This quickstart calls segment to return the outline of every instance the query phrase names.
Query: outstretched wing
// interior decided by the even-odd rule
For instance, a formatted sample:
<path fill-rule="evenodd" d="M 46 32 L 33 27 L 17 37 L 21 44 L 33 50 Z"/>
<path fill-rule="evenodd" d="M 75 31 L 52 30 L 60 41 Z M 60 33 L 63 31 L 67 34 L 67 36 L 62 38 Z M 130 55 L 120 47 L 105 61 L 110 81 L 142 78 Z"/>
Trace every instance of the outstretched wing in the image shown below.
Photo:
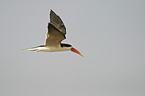
<path fill-rule="evenodd" d="M 63 22 L 62 22 L 61 18 L 57 15 L 51 10 L 50 15 L 50 23 L 55 27 L 62 33 L 65 35 L 66 33 L 66 29 Z"/>
<path fill-rule="evenodd" d="M 51 10 L 50 15 L 50 23 L 48 23 L 48 31 L 46 40 L 45 45 L 48 46 L 60 46 L 61 41 L 65 39 L 66 37 L 65 38 L 66 30 L 66 29 L 60 17 L 57 15 Z"/>

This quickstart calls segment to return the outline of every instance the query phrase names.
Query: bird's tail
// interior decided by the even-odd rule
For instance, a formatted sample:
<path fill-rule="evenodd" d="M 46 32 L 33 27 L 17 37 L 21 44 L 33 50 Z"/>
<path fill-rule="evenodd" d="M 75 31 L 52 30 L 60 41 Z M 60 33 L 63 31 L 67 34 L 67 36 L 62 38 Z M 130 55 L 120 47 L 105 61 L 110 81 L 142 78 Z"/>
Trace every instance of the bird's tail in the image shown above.
<path fill-rule="evenodd" d="M 26 49 L 22 49 L 25 50 L 34 51 L 38 51 L 38 49 L 34 48 L 28 48 Z"/>

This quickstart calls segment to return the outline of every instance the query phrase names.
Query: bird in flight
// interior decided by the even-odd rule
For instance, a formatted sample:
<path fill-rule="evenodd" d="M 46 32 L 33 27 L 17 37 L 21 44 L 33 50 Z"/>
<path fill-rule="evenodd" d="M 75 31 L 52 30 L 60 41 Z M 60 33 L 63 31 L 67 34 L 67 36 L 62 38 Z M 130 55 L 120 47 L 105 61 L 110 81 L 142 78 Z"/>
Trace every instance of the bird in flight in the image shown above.
<path fill-rule="evenodd" d="M 48 28 L 47 37 L 45 41 L 45 45 L 41 45 L 39 46 L 26 49 L 26 50 L 35 51 L 39 52 L 40 51 L 47 52 L 51 52 L 66 51 L 71 51 L 76 53 L 83 57 L 83 55 L 77 50 L 69 44 L 62 43 L 60 42 L 67 38 L 65 36 L 66 32 L 66 28 L 63 22 L 59 16 L 53 11 L 51 9 L 50 14 L 50 22 L 48 24 Z"/>

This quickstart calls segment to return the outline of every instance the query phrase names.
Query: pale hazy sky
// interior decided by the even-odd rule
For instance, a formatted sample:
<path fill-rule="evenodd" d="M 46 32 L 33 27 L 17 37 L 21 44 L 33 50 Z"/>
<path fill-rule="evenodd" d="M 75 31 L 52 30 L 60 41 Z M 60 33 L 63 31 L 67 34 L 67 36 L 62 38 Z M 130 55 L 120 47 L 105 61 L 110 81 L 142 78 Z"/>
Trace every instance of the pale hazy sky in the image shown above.
<path fill-rule="evenodd" d="M 1 46 L 0 55 L 1 59 L 0 62 L 0 96 L 145 96 L 145 0 L 38 0 L 0 0 L 0 42 Z M 82 53 L 85 57 L 83 58 L 80 56 L 71 52 L 58 52 L 54 53 L 36 52 L 27 51 L 22 49 L 28 48 L 44 44 L 45 36 L 47 29 L 47 24 L 49 20 L 49 15 L 50 9 L 54 10 L 62 19 L 67 29 L 67 39 L 63 41 L 71 44 Z"/>

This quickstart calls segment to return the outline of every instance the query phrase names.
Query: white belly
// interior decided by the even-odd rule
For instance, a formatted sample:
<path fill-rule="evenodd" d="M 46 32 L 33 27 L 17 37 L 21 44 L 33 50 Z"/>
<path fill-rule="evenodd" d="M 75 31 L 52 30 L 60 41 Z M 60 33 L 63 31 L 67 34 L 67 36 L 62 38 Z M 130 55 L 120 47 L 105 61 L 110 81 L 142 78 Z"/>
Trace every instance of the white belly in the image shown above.
<path fill-rule="evenodd" d="M 64 51 L 69 51 L 71 49 L 68 49 L 60 47 L 37 47 L 28 49 L 27 50 L 33 51 L 37 51 L 38 53 L 38 51 L 51 52 Z"/>

